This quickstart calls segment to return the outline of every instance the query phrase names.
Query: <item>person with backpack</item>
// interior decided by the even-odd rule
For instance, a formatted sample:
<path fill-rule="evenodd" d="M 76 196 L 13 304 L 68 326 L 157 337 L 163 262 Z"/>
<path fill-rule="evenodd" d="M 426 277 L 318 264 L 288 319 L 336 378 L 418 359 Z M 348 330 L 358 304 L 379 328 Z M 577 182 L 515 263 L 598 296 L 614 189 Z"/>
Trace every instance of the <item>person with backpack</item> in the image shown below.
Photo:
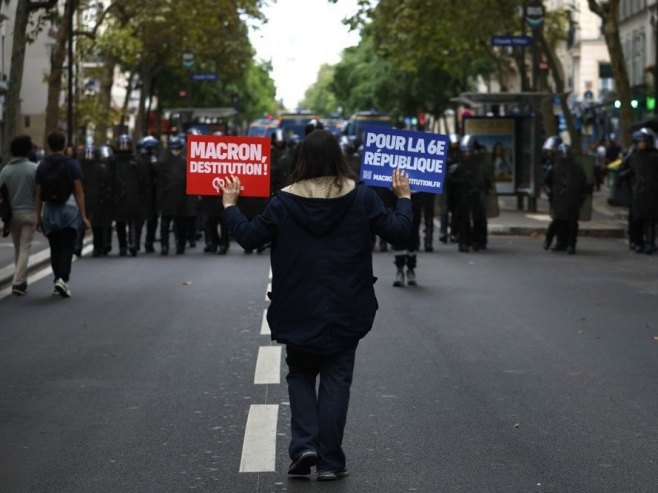
<path fill-rule="evenodd" d="M 22 135 L 14 138 L 11 142 L 10 147 L 12 158 L 0 172 L 0 187 L 6 187 L 8 203 L 11 213 L 8 223 L 14 246 L 15 258 L 15 272 L 12 284 L 12 293 L 17 296 L 27 295 L 27 277 L 29 254 L 36 228 L 34 185 L 35 176 L 37 165 L 27 158 L 32 150 L 32 142 L 30 136 Z"/>
<path fill-rule="evenodd" d="M 51 264 L 54 275 L 54 286 L 53 295 L 72 296 L 68 285 L 77 232 L 82 226 L 85 230 L 91 227 L 86 214 L 82 172 L 79 162 L 64 155 L 66 139 L 61 132 L 55 131 L 48 134 L 47 141 L 52 154 L 44 159 L 37 168 L 35 180 L 37 229 L 43 232 L 48 239 L 51 253 Z"/>

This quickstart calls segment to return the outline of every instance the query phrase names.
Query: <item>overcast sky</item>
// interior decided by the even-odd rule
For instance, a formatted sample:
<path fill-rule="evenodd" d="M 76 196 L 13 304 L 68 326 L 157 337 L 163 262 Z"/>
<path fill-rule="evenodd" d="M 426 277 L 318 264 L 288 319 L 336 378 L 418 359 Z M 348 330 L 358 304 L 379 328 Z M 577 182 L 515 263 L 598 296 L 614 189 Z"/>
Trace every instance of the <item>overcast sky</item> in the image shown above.
<path fill-rule="evenodd" d="M 257 58 L 272 61 L 273 67 L 272 75 L 277 87 L 277 99 L 282 99 L 287 109 L 294 110 L 304 95 L 305 90 L 316 81 L 318 69 L 323 63 L 336 64 L 340 59 L 340 53 L 344 48 L 358 44 L 359 37 L 357 32 L 348 32 L 348 28 L 340 21 L 356 12 L 356 0 L 339 0 L 335 5 L 326 0 L 278 0 L 264 9 L 264 13 L 268 20 L 267 24 L 259 25 L 259 30 L 251 29 L 250 39 L 257 52 Z"/>

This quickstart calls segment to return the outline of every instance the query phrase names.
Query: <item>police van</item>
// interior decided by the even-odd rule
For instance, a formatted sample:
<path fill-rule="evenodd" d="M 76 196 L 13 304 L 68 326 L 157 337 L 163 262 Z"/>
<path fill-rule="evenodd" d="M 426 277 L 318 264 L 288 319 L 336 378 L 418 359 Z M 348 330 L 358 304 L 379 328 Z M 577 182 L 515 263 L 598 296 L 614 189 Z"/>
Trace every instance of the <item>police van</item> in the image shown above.
<path fill-rule="evenodd" d="M 345 127 L 343 133 L 344 137 L 343 142 L 352 146 L 354 150 L 358 150 L 363 145 L 365 128 L 371 127 L 390 128 L 394 126 L 393 121 L 389 115 L 384 113 L 380 113 L 375 110 L 370 110 L 366 111 L 360 111 L 352 115 Z"/>
<path fill-rule="evenodd" d="M 320 116 L 310 111 L 300 110 L 301 111 L 290 113 L 282 113 L 279 117 L 277 127 L 281 129 L 286 140 L 297 138 L 299 140 L 303 139 L 305 135 L 305 131 L 307 124 L 313 120 L 320 120 Z"/>

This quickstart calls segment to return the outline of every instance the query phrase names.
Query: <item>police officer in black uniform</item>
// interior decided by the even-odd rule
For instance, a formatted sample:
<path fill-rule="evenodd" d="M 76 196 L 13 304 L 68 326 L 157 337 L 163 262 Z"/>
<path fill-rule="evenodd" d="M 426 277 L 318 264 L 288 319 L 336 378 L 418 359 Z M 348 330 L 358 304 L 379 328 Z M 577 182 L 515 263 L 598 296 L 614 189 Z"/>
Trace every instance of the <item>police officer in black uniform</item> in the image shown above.
<path fill-rule="evenodd" d="M 487 241 L 486 196 L 491 190 L 493 185 L 490 176 L 484 166 L 482 151 L 480 144 L 474 136 L 467 134 L 461 139 L 459 161 L 451 176 L 450 186 L 454 187 L 456 198 L 456 211 L 458 230 L 458 243 L 460 252 L 469 252 L 471 248 L 475 251 L 486 249 Z"/>
<path fill-rule="evenodd" d="M 153 136 L 146 136 L 138 141 L 137 148 L 140 164 L 143 168 L 145 173 L 149 174 L 149 179 L 151 183 L 150 192 L 147 199 L 149 203 L 149 216 L 146 220 L 145 253 L 153 253 L 155 250 L 154 244 L 156 239 L 156 235 L 159 213 L 157 209 L 157 176 L 159 157 L 160 143 L 158 139 Z M 138 229 L 137 235 L 140 239 L 143 226 L 143 221 L 138 224 Z M 137 245 L 141 244 L 140 240 Z"/>
<path fill-rule="evenodd" d="M 587 180 L 583 169 L 576 163 L 571 149 L 569 145 L 561 143 L 554 155 L 553 164 L 548 170 L 544 179 L 544 189 L 548 195 L 553 218 L 552 222 L 549 226 L 544 245 L 545 250 L 549 247 L 552 241 L 553 235 L 557 235 L 558 241 L 553 250 L 557 251 L 566 250 L 568 254 L 575 254 L 578 230 L 578 220 L 580 211 L 588 192 Z"/>
<path fill-rule="evenodd" d="M 635 144 L 635 149 L 626 160 L 624 169 L 619 174 L 618 181 L 630 181 L 631 189 L 631 204 L 629 214 L 629 239 L 637 253 L 645 253 L 651 255 L 656 252 L 656 222 L 658 218 L 658 151 L 655 147 L 655 134 L 649 128 L 643 128 L 633 133 L 633 140 Z"/>

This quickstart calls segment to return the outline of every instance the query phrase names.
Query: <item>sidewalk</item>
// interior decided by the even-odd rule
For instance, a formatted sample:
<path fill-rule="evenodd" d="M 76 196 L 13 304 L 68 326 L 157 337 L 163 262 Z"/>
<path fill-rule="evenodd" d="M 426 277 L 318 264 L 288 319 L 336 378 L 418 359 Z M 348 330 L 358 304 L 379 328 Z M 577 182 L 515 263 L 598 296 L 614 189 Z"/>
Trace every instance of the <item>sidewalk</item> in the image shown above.
<path fill-rule="evenodd" d="M 490 235 L 531 236 L 544 235 L 550 219 L 548 212 L 548 201 L 544 198 L 539 198 L 537 206 L 537 212 L 517 211 L 516 206 L 516 197 L 499 197 L 500 215 L 487 221 Z M 624 238 L 626 224 L 623 218 L 626 209 L 618 207 L 612 207 L 607 204 L 608 191 L 604 187 L 600 192 L 594 192 L 592 220 L 587 222 L 580 222 L 579 236 L 588 236 L 606 238 Z M 14 271 L 14 251 L 11 237 L 0 238 L 0 287 L 11 283 Z M 30 271 L 48 264 L 49 260 L 49 252 L 47 239 L 41 233 L 37 232 L 32 246 L 30 260 Z M 88 232 L 87 242 L 90 238 Z"/>

